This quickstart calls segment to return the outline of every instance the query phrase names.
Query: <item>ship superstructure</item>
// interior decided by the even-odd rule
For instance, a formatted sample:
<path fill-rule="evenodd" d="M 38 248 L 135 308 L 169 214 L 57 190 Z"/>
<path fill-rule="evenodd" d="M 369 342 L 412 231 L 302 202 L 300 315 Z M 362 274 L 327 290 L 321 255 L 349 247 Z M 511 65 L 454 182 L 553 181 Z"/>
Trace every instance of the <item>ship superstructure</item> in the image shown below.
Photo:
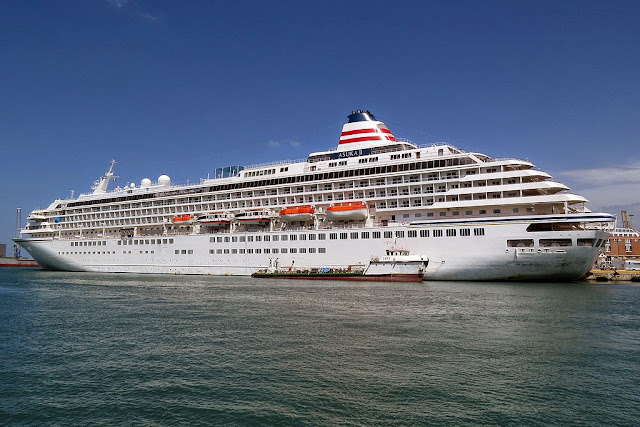
<path fill-rule="evenodd" d="M 49 207 L 32 211 L 18 241 L 44 268 L 89 271 L 248 275 L 277 261 L 281 265 L 321 268 L 364 264 L 392 247 L 401 247 L 430 260 L 424 274 L 426 279 L 461 280 L 562 280 L 578 278 L 590 269 L 608 235 L 602 229 L 615 221 L 612 215 L 592 213 L 585 207 L 586 199 L 576 194 L 525 159 L 495 158 L 479 153 L 466 152 L 446 143 L 422 146 L 398 138 L 369 112 L 358 110 L 350 114 L 335 149 L 311 153 L 305 161 L 280 162 L 248 167 L 235 166 L 217 169 L 214 178 L 188 185 L 176 185 L 164 174 L 155 183 L 145 177 L 138 188 L 133 184 L 107 191 L 113 176 L 114 163 L 88 194 L 53 202 Z"/>

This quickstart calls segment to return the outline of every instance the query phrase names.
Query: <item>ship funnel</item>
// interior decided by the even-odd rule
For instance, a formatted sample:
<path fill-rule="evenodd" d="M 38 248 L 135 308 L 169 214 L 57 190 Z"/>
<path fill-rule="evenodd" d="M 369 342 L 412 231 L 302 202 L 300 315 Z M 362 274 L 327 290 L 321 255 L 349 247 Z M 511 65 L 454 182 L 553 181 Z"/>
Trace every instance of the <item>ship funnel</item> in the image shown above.
<path fill-rule="evenodd" d="M 348 116 L 348 123 L 360 122 L 365 121 L 376 121 L 376 119 L 370 111 L 356 110 L 349 115 Z"/>
<path fill-rule="evenodd" d="M 338 148 L 339 150 L 348 149 L 362 149 L 387 143 L 396 141 L 397 140 L 383 122 L 378 121 L 370 111 L 356 110 L 348 115 L 348 121 L 343 127 Z"/>

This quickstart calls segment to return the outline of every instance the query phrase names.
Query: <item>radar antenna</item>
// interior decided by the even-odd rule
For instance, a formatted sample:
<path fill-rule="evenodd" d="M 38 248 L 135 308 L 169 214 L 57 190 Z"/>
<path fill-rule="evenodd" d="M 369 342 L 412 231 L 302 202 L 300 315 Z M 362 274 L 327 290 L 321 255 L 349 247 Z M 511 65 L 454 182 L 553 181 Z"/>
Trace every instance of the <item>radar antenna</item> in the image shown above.
<path fill-rule="evenodd" d="M 114 166 L 117 162 L 113 159 L 110 166 L 108 170 L 100 180 L 94 182 L 93 186 L 91 188 L 94 190 L 92 194 L 102 194 L 107 192 L 108 185 L 111 180 L 115 180 L 118 176 L 114 176 L 113 171 Z"/>

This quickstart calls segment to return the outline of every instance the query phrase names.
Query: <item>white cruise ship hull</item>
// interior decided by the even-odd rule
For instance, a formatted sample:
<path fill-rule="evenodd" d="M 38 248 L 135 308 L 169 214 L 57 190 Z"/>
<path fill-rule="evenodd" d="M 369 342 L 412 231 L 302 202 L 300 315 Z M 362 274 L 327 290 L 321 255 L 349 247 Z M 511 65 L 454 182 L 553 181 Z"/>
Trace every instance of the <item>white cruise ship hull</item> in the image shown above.
<path fill-rule="evenodd" d="M 597 230 L 581 230 L 534 232 L 525 231 L 531 221 L 514 219 L 507 221 L 498 219 L 480 224 L 412 225 L 380 227 L 264 232 L 199 234 L 164 236 L 141 236 L 123 239 L 106 239 L 66 240 L 33 238 L 16 240 L 45 269 L 70 271 L 221 275 L 248 275 L 266 268 L 277 260 L 280 268 L 316 268 L 367 265 L 371 259 L 385 253 L 388 248 L 401 247 L 429 260 L 424 275 L 425 280 L 508 281 L 566 281 L 577 280 L 588 272 L 595 261 L 608 234 Z M 508 242 L 519 239 L 532 241 L 534 245 L 527 247 L 510 247 Z M 542 242 L 551 240 L 570 242 L 569 246 L 543 246 Z"/>

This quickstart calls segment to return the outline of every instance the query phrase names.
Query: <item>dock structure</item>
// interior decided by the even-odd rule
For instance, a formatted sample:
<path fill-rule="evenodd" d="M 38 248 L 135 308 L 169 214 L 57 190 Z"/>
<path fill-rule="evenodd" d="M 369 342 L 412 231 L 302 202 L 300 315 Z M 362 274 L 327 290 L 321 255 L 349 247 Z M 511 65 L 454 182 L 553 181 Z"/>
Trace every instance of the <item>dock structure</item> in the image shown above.
<path fill-rule="evenodd" d="M 640 270 L 606 270 L 594 269 L 589 272 L 585 277 L 585 281 L 614 282 L 640 282 Z"/>

